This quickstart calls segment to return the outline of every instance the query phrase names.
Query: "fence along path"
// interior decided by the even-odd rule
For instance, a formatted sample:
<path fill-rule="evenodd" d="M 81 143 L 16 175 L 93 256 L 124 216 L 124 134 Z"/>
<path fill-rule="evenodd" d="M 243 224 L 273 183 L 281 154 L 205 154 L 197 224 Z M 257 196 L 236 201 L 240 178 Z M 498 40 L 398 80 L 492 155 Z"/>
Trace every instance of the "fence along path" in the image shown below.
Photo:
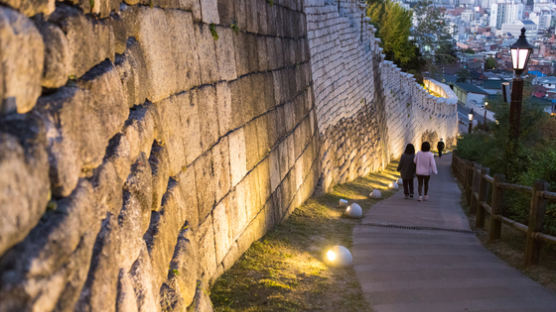
<path fill-rule="evenodd" d="M 374 205 L 354 231 L 353 245 L 354 267 L 365 297 L 376 312 L 389 311 L 425 311 L 429 312 L 472 311 L 537 311 L 556 312 L 556 295 L 511 267 L 484 248 L 470 229 L 465 215 L 460 205 L 461 193 L 450 171 L 451 154 L 437 161 L 439 175 L 431 177 L 430 201 L 404 200 L 401 190 L 391 197 Z"/>

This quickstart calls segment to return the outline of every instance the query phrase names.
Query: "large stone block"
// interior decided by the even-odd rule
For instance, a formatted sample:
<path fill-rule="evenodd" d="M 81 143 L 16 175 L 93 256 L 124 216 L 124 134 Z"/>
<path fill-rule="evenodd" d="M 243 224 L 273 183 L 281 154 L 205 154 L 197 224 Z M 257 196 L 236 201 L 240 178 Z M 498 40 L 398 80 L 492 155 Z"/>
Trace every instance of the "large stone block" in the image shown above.
<path fill-rule="evenodd" d="M 147 97 L 150 83 L 148 77 L 145 59 L 139 46 L 134 38 L 130 38 L 127 42 L 127 48 L 124 54 L 116 58 L 116 65 L 122 81 L 123 88 L 127 98 L 129 107 L 139 104 L 144 103 Z"/>
<path fill-rule="evenodd" d="M 186 229 L 181 231 L 176 245 L 174 250 L 174 254 L 170 265 L 169 284 L 173 286 L 177 294 L 183 302 L 184 307 L 191 304 L 195 295 L 200 268 L 199 263 L 197 242 L 192 231 Z"/>
<path fill-rule="evenodd" d="M 102 204 L 98 203 L 93 188 L 89 182 L 82 180 L 71 196 L 57 202 L 56 209 L 45 214 L 41 223 L 27 236 L 25 240 L 3 255 L 0 265 L 2 283 L 0 287 L 0 300 L 5 311 L 15 311 L 53 309 L 57 306 L 72 308 L 86 279 L 96 234 L 99 229 L 104 209 Z"/>
<path fill-rule="evenodd" d="M 203 23 L 209 24 L 213 23 L 214 24 L 219 24 L 220 22 L 218 11 L 218 5 L 217 0 L 200 0 L 201 7 L 202 19 Z"/>
<path fill-rule="evenodd" d="M 215 41 L 216 55 L 216 60 L 218 67 L 218 74 L 219 80 L 233 80 L 237 78 L 236 66 L 235 62 L 236 62 L 234 47 L 234 41 L 233 30 L 228 27 L 215 27 L 216 31 L 218 35 L 218 40 Z"/>
<path fill-rule="evenodd" d="M 187 208 L 183 200 L 180 188 L 177 181 L 171 179 L 168 183 L 168 188 L 163 198 L 161 211 L 152 213 L 150 225 L 148 230 L 144 235 L 152 262 L 153 270 L 153 278 L 158 289 L 168 276 L 170 263 L 173 256 L 174 246 L 176 245 L 179 233 L 187 224 Z"/>
<path fill-rule="evenodd" d="M 30 17 L 36 15 L 40 13 L 47 15 L 51 14 L 55 9 L 55 0 L 2 0 L 0 2 L 17 10 L 23 14 Z"/>
<path fill-rule="evenodd" d="M 246 144 L 245 140 L 244 129 L 242 128 L 232 132 L 229 136 L 230 163 L 231 175 L 231 185 L 232 187 L 238 184 L 240 180 L 244 177 L 247 172 L 246 148 Z"/>
<path fill-rule="evenodd" d="M 215 145 L 212 151 L 213 157 L 213 162 L 215 174 L 215 178 L 214 183 L 216 183 L 215 201 L 218 202 L 230 191 L 231 187 L 230 155 L 230 151 L 229 146 L 228 137 L 223 137 L 216 146 Z"/>
<path fill-rule="evenodd" d="M 4 7 L 0 7 L 0 45 L 3 49 L 0 49 L 0 114 L 11 113 L 25 113 L 33 108 L 41 92 L 40 82 L 43 70 L 44 54 L 44 45 L 41 35 L 30 20 L 23 15 L 13 10 Z"/>
<path fill-rule="evenodd" d="M 193 165 L 195 173 L 195 183 L 197 190 L 203 190 L 197 193 L 197 197 L 199 208 L 199 223 L 203 223 L 205 219 L 211 212 L 216 202 L 217 183 L 216 178 L 216 169 L 213 157 L 213 151 L 211 150 L 197 159 Z"/>
<path fill-rule="evenodd" d="M 199 257 L 198 259 L 201 271 L 203 275 L 203 279 L 206 283 L 215 274 L 217 265 L 216 261 L 215 240 L 214 229 L 213 224 L 213 220 L 211 214 L 199 227 L 197 235 L 196 234 L 198 245 L 198 253 Z"/>
<path fill-rule="evenodd" d="M 47 155 L 45 150 L 44 131 L 36 121 L 30 120 L 26 121 L 17 119 L 8 120 L 0 120 L 0 172 L 2 172 L 0 180 L 0 206 L 1 213 L 0 222 L 0 254 L 24 238 L 37 223 L 45 210 L 50 196 Z M 4 132 L 8 130 L 11 134 Z"/>
<path fill-rule="evenodd" d="M 131 35 L 137 39 L 146 64 L 147 74 L 150 84 L 148 88 L 148 98 L 153 102 L 157 102 L 169 96 L 189 89 L 200 84 L 200 75 L 199 60 L 197 56 L 198 45 L 196 41 L 195 32 L 191 13 L 178 10 L 164 10 L 153 8 L 140 7 L 127 9 L 123 16 Z M 213 40 L 207 28 L 208 37 Z"/>
<path fill-rule="evenodd" d="M 226 197 L 226 199 L 220 202 L 215 208 L 212 213 L 215 237 L 215 243 L 216 259 L 217 263 L 221 263 L 224 257 L 227 253 L 230 248 L 233 241 L 232 238 L 232 232 L 230 228 L 229 203 L 229 197 Z"/>
<path fill-rule="evenodd" d="M 192 95 L 193 99 L 192 102 L 197 108 L 197 116 L 203 116 L 199 118 L 200 129 L 200 135 L 201 149 L 205 151 L 215 144 L 219 137 L 218 112 L 216 90 L 214 86 L 206 86 L 192 91 Z"/>
<path fill-rule="evenodd" d="M 195 34 L 195 41 L 196 45 L 195 50 L 196 51 L 200 68 L 200 84 L 209 84 L 219 80 L 218 66 L 216 56 L 216 43 L 217 39 L 213 36 L 209 25 L 201 24 L 194 26 Z M 201 0 L 205 2 L 209 0 Z M 217 32 L 216 28 L 213 29 Z"/>
<path fill-rule="evenodd" d="M 218 133 L 219 137 L 223 136 L 232 129 L 232 96 L 231 91 L 227 82 L 217 83 L 216 88 L 217 109 L 218 125 L 219 130 Z"/>
<path fill-rule="evenodd" d="M 65 84 L 72 70 L 70 47 L 66 36 L 60 28 L 51 23 L 37 23 L 38 28 L 43 38 L 45 47 L 44 68 L 41 84 L 45 87 L 50 88 L 56 88 Z"/>
<path fill-rule="evenodd" d="M 182 93 L 164 100 L 159 103 L 155 104 L 158 116 L 157 125 L 161 140 L 168 150 L 169 162 L 169 172 L 171 176 L 178 174 L 184 167 L 190 165 L 202 152 L 199 120 L 198 108 L 199 104 L 191 100 L 191 93 Z"/>
<path fill-rule="evenodd" d="M 38 109 L 45 122 L 47 133 L 49 157 L 52 169 L 51 176 L 53 193 L 58 196 L 68 196 L 77 183 L 78 177 L 97 167 L 101 163 L 110 139 L 121 130 L 129 113 L 118 74 L 111 62 L 107 61 L 98 66 L 82 79 L 78 81 L 76 87 L 63 87 L 53 94 L 39 99 Z"/>
<path fill-rule="evenodd" d="M 235 22 L 236 20 L 234 8 L 235 1 L 222 0 L 218 0 L 218 8 L 219 18 L 222 25 L 228 26 Z"/>
<path fill-rule="evenodd" d="M 139 312 L 156 312 L 160 311 L 160 298 L 158 290 L 160 285 L 156 285 L 153 275 L 153 267 L 146 246 L 141 250 L 139 258 L 137 258 L 128 274 L 132 282 L 133 287 Z"/>
<path fill-rule="evenodd" d="M 116 39 L 111 23 L 104 21 L 96 21 L 92 17 L 83 15 L 81 11 L 74 7 L 65 5 L 61 5 L 57 9 L 48 19 L 49 22 L 59 25 L 67 40 L 67 48 L 70 54 L 69 62 L 70 66 L 69 74 L 79 78 L 96 65 L 108 58 L 113 61 L 115 56 Z M 63 49 L 63 47 L 53 47 L 52 50 L 57 49 Z M 125 44 L 124 40 L 121 44 Z M 47 44 L 55 44 L 55 42 Z"/>

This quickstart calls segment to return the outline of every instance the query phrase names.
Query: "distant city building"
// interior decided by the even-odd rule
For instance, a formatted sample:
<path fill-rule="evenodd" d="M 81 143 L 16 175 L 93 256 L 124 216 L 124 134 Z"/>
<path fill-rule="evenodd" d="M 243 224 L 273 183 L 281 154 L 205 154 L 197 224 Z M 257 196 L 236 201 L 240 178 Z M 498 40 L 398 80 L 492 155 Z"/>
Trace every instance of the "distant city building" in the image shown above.
<path fill-rule="evenodd" d="M 524 6 L 522 2 L 518 0 L 498 0 L 498 2 L 492 5 L 490 14 L 490 21 L 489 25 L 497 29 L 501 29 L 503 24 L 512 24 L 522 19 L 523 16 Z"/>
<path fill-rule="evenodd" d="M 529 20 L 524 20 L 522 21 L 516 21 L 512 23 L 503 24 L 502 27 L 501 32 L 504 34 L 510 33 L 514 38 L 518 38 L 520 36 L 522 27 L 526 29 L 526 37 L 528 42 L 532 43 L 536 40 L 537 32 L 537 25 L 533 22 Z"/>

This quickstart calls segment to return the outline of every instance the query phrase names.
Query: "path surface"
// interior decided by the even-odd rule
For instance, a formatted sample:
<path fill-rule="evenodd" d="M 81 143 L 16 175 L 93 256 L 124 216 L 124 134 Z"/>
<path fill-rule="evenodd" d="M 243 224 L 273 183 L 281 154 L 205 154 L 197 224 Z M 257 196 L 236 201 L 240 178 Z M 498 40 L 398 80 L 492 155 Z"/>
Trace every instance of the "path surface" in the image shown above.
<path fill-rule="evenodd" d="M 447 155 L 437 162 L 440 174 L 431 178 L 430 201 L 404 200 L 401 190 L 391 197 L 374 205 L 354 231 L 354 245 L 352 250 L 354 258 L 354 267 L 366 298 L 376 312 L 395 311 L 428 312 L 473 311 L 528 311 L 556 312 L 556 295 L 509 266 L 483 247 L 470 228 L 460 205 L 460 190 L 450 172 L 451 156 Z"/>

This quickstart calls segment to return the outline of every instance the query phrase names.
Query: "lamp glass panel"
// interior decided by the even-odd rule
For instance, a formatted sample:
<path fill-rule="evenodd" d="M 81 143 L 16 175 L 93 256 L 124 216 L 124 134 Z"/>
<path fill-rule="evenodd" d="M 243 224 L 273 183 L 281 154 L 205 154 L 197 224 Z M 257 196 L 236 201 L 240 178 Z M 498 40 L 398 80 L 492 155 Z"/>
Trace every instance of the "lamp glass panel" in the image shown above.
<path fill-rule="evenodd" d="M 511 49 L 512 65 L 513 68 L 516 69 L 517 69 L 516 67 L 518 63 L 518 49 Z"/>
<path fill-rule="evenodd" d="M 518 69 L 524 69 L 527 58 L 527 57 L 529 53 L 528 49 L 518 49 L 518 61 L 519 61 L 518 65 Z"/>

